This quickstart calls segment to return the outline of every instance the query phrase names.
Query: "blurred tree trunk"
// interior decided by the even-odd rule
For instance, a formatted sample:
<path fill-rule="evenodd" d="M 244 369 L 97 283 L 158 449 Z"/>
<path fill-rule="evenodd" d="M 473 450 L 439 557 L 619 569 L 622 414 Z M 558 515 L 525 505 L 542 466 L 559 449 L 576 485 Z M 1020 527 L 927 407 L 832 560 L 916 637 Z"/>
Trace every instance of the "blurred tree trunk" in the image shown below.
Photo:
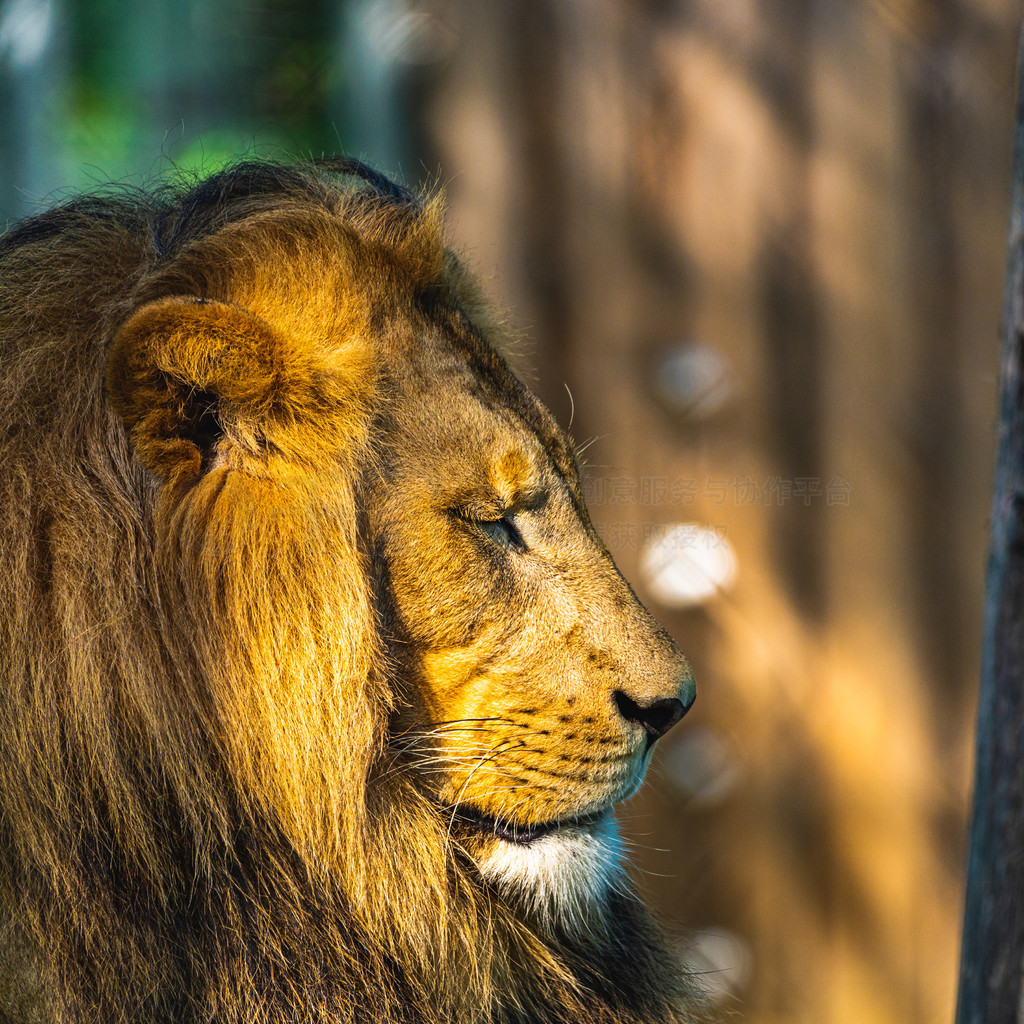
<path fill-rule="evenodd" d="M 1024 366 L 1024 38 L 1022 34 L 1015 130 L 1014 186 L 1004 312 L 998 452 L 991 528 L 981 685 L 977 730 L 977 759 L 957 1024 L 1015 1024 L 1022 1018 L 1022 968 L 1024 964 L 1024 674 Z"/>

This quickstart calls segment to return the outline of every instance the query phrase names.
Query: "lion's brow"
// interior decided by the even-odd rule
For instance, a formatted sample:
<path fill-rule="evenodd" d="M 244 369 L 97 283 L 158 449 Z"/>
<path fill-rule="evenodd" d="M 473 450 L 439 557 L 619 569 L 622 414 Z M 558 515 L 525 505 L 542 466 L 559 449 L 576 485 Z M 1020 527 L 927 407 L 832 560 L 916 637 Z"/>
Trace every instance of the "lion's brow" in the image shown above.
<path fill-rule="evenodd" d="M 550 412 L 513 372 L 503 357 L 487 340 L 461 309 L 450 310 L 448 340 L 464 359 L 476 383 L 486 394 L 496 408 L 516 416 L 525 428 L 535 436 L 542 449 L 549 455 L 556 473 L 567 484 L 575 505 L 581 501 L 576 484 L 578 469 L 574 449 Z"/>

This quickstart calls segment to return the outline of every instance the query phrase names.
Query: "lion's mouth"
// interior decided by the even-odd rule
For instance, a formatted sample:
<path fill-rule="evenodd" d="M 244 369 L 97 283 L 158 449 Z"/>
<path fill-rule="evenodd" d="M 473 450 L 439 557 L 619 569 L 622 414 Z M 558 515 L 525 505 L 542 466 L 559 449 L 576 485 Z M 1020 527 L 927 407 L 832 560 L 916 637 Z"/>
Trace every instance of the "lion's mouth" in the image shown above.
<path fill-rule="evenodd" d="M 462 806 L 454 812 L 453 819 L 488 837 L 492 836 L 512 844 L 525 846 L 556 833 L 567 835 L 588 833 L 605 814 L 604 810 L 594 812 L 574 818 L 526 824 L 519 823 L 492 817 L 474 808 Z"/>

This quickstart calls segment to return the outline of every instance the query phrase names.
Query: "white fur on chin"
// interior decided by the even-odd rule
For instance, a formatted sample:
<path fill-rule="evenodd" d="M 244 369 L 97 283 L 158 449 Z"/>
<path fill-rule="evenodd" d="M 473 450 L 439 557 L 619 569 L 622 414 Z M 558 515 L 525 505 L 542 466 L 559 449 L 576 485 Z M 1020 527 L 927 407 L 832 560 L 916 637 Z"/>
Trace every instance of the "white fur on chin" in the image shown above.
<path fill-rule="evenodd" d="M 608 890 L 622 881 L 621 844 L 615 819 L 608 813 L 591 826 L 584 828 L 568 826 L 527 844 L 516 844 L 496 839 L 478 863 L 481 874 L 509 900 L 524 906 L 547 928 L 560 927 L 568 931 L 589 930 L 601 923 Z"/>

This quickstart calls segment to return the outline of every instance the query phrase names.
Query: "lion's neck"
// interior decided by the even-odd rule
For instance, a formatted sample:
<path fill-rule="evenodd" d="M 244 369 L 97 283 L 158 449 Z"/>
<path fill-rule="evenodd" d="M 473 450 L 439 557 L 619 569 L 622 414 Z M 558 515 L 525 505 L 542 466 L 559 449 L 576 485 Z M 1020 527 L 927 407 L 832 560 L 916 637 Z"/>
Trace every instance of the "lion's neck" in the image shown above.
<path fill-rule="evenodd" d="M 314 865 L 282 837 L 270 844 L 268 827 L 239 829 L 230 843 L 200 848 L 181 839 L 149 883 L 141 866 L 120 863 L 99 845 L 84 844 L 80 862 L 66 865 L 33 916 L 25 940 L 6 934 L 6 972 L 0 975 L 0 1021 L 21 1024 L 80 1024 L 131 1019 L 142 1024 L 252 1024 L 335 1024 L 362 1021 L 378 1024 L 653 1024 L 684 1021 L 668 1004 L 664 984 L 677 970 L 653 943 L 640 905 L 609 891 L 601 929 L 585 929 L 538 914 L 525 901 L 482 881 L 471 864 L 453 856 L 445 830 L 427 804 L 411 802 L 401 808 L 371 805 L 359 851 L 350 846 L 348 863 Z M 167 866 L 172 852 L 191 884 L 168 884 Z M 244 838 L 259 834 L 259 845 Z"/>
<path fill-rule="evenodd" d="M 368 833 L 377 853 L 365 861 L 385 869 L 373 877 L 365 906 L 369 933 L 387 937 L 387 953 L 424 994 L 431 1009 L 422 1019 L 424 1024 L 454 1021 L 493 1024 L 581 1024 L 585 1022 L 665 1024 L 691 1019 L 677 1009 L 686 997 L 671 986 L 679 971 L 675 956 L 658 942 L 656 929 L 642 905 L 627 893 L 617 865 L 617 838 L 612 825 L 595 836 L 593 845 L 561 849 L 555 836 L 549 848 L 510 850 L 511 859 L 478 863 L 454 850 L 448 826 L 428 802 L 407 801 L 399 828 L 385 814 L 373 818 L 381 827 Z"/>

